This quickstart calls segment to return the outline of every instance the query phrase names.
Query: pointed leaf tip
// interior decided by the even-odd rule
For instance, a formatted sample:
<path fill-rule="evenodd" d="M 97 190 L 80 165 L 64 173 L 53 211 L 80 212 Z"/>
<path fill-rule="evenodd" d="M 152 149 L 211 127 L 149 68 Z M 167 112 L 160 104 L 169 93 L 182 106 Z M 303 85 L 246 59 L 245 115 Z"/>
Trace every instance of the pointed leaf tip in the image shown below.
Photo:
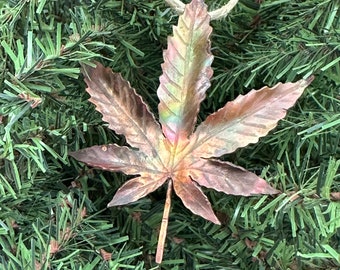
<path fill-rule="evenodd" d="M 127 174 L 150 174 L 154 172 L 155 164 L 143 153 L 129 148 L 125 146 L 120 146 L 113 144 L 107 144 L 109 145 L 94 146 L 82 149 L 74 152 L 70 152 L 69 155 L 78 160 L 88 165 L 105 170 L 110 171 L 119 171 L 123 172 Z"/>
<path fill-rule="evenodd" d="M 154 175 L 146 177 L 140 177 L 134 178 L 128 181 L 120 187 L 116 193 L 111 201 L 109 202 L 108 207 L 123 205 L 134 202 L 143 197 L 154 191 L 161 186 L 162 186 L 167 179 L 167 177 L 161 176 Z"/>
<path fill-rule="evenodd" d="M 192 164 L 188 169 L 190 175 L 193 179 L 196 182 L 200 185 L 226 194 L 246 196 L 250 196 L 260 194 L 276 194 L 281 192 L 279 191 L 269 185 L 266 181 L 255 174 L 241 167 L 228 162 L 218 161 L 220 160 L 193 159 Z"/>
<path fill-rule="evenodd" d="M 194 150 L 194 155 L 205 158 L 216 157 L 233 152 L 238 148 L 243 147 L 251 143 L 256 143 L 260 137 L 267 135 L 269 131 L 276 127 L 279 121 L 286 116 L 287 110 L 293 106 L 302 94 L 304 90 L 312 81 L 314 77 L 311 77 L 306 80 L 301 80 L 294 83 L 279 83 L 273 87 L 264 87 L 259 90 L 252 90 L 245 95 L 240 95 L 233 101 L 227 102 L 227 104 L 216 112 L 208 116 L 206 120 L 197 127 L 196 132 L 192 135 L 191 143 Z"/>
<path fill-rule="evenodd" d="M 185 207 L 195 214 L 200 216 L 216 224 L 220 225 L 220 222 L 216 216 L 206 195 L 202 191 L 200 187 L 189 177 L 185 175 L 178 175 L 173 179 L 174 183 L 174 189 L 176 194 L 182 201 Z"/>
<path fill-rule="evenodd" d="M 316 76 L 312 75 L 310 76 L 305 79 L 306 87 L 312 83 L 315 78 L 315 77 Z"/>
<path fill-rule="evenodd" d="M 210 36 L 212 29 L 209 24 L 210 20 L 206 6 L 203 1 L 196 0 L 187 5 L 184 13 L 179 17 L 178 26 L 173 27 L 173 36 L 168 38 L 168 48 L 163 52 L 164 60 L 162 67 L 163 73 L 160 78 L 160 85 L 157 91 L 160 102 L 158 107 L 160 120 L 164 134 L 172 144 L 177 143 L 178 140 L 189 138 L 194 128 L 200 104 L 205 97 L 205 92 L 210 86 L 210 79 L 213 73 L 211 66 L 213 59 L 210 49 Z"/>
<path fill-rule="evenodd" d="M 120 134 L 124 135 L 127 141 L 131 146 L 135 147 L 148 154 L 153 155 L 157 152 L 157 146 L 154 142 L 163 136 L 161 129 L 147 105 L 143 100 L 141 96 L 137 94 L 135 89 L 131 87 L 130 83 L 124 79 L 119 73 L 115 73 L 110 69 L 105 67 L 96 61 L 96 67 L 87 66 L 83 66 L 82 69 L 87 86 L 86 90 L 91 96 L 90 101 L 96 106 L 96 110 L 103 115 L 102 119 L 109 124 L 109 128 Z"/>

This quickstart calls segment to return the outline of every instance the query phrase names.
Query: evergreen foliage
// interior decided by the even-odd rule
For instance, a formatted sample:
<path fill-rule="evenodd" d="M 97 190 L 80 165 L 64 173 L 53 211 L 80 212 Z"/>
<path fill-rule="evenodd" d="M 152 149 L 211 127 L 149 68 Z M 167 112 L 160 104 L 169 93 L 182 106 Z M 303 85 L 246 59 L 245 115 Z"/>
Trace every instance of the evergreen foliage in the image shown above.
<path fill-rule="evenodd" d="M 0 269 L 156 269 L 154 257 L 165 194 L 165 190 L 161 189 L 131 205 L 112 209 L 105 208 L 115 192 L 128 179 L 124 175 L 104 172 L 86 167 L 68 156 L 69 152 L 98 144 L 113 143 L 124 144 L 124 138 L 113 133 L 88 101 L 79 67 L 81 63 L 98 60 L 122 74 L 140 93 L 156 112 L 158 102 L 156 93 L 167 36 L 171 34 L 171 26 L 177 22 L 177 14 L 162 1 L 115 0 L 52 0 L 48 1 L 2 0 L 0 4 L 0 65 L 1 69 L 0 116 Z M 178 199 L 174 199 L 162 269 L 337 269 L 340 265 L 340 57 L 340 2 L 333 0 L 241 0 L 229 16 L 222 21 L 213 21 L 212 52 L 215 56 L 212 85 L 199 116 L 200 120 L 238 95 L 265 84 L 272 85 L 280 81 L 293 81 L 314 74 L 316 78 L 297 104 L 275 130 L 257 143 L 224 158 L 258 173 L 283 193 L 277 196 L 258 196 L 247 198 L 223 195 L 209 189 L 207 193 L 223 225 L 217 226 L 194 215 L 183 207 Z M 210 9 L 215 9 L 228 1 L 207 1 Z"/>

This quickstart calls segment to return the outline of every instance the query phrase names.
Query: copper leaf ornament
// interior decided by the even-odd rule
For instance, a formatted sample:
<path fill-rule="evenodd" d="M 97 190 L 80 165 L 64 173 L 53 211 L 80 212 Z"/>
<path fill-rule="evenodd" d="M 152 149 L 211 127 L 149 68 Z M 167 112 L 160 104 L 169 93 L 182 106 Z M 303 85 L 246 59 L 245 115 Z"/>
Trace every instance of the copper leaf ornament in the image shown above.
<path fill-rule="evenodd" d="M 131 147 L 114 144 L 90 147 L 71 153 L 72 157 L 91 166 L 110 171 L 117 171 L 137 176 L 120 187 L 108 206 L 124 205 L 137 200 L 154 191 L 164 184 L 168 186 L 156 257 L 156 262 L 161 264 L 171 201 L 171 194 L 173 190 L 187 208 L 196 214 L 216 224 L 220 224 L 207 197 L 202 191 L 200 185 L 228 194 L 247 196 L 258 194 L 274 194 L 279 192 L 262 179 L 241 167 L 215 159 L 222 155 L 230 153 L 251 143 L 255 143 L 277 125 L 278 121 L 285 117 L 287 109 L 293 106 L 311 80 L 303 80 L 293 83 L 280 83 L 271 88 L 265 87 L 259 90 L 253 90 L 245 95 L 241 95 L 207 118 L 195 129 L 196 120 L 200 105 L 209 86 L 213 72 L 211 66 L 213 59 L 210 49 L 210 36 L 212 29 L 209 24 L 210 18 L 203 0 L 193 0 L 185 9 L 184 13 L 179 18 L 178 25 L 173 28 L 173 36 L 168 38 L 168 48 L 164 52 L 163 72 L 157 92 L 160 101 L 158 108 L 160 125 L 157 121 L 147 105 L 125 79 L 97 62 L 95 68 L 88 66 L 84 67 L 83 71 L 88 88 L 86 90 L 91 96 L 90 100 L 108 123 L 110 129 L 125 136 L 127 142 Z"/>

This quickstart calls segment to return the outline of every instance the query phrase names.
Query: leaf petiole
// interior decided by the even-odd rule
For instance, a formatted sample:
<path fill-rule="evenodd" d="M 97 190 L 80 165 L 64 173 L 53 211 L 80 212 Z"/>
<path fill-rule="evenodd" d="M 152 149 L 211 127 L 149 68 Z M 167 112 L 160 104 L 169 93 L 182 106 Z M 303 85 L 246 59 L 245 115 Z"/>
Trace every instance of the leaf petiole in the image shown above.
<path fill-rule="evenodd" d="M 167 231 L 169 216 L 171 205 L 171 201 L 172 183 L 172 179 L 169 179 L 167 191 L 165 204 L 163 214 L 160 231 L 159 234 L 158 243 L 157 247 L 156 258 L 155 260 L 158 265 L 162 262 L 164 250 L 165 242 Z"/>

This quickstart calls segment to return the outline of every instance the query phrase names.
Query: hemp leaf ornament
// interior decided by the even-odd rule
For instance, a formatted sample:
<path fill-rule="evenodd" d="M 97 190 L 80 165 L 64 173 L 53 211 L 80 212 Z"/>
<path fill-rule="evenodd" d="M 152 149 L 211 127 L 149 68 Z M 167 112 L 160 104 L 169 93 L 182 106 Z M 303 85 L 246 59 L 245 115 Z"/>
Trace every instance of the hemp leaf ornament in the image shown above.
<path fill-rule="evenodd" d="M 186 6 L 184 12 L 179 18 L 178 25 L 173 28 L 173 36 L 168 38 L 168 47 L 164 52 L 164 61 L 157 94 L 160 101 L 158 107 L 160 125 L 145 102 L 122 76 L 97 63 L 95 68 L 88 66 L 84 67 L 83 71 L 90 99 L 103 118 L 116 133 L 124 135 L 130 147 L 113 144 L 89 147 L 69 154 L 74 158 L 91 166 L 113 172 L 117 171 L 136 176 L 121 186 L 107 206 L 111 207 L 131 203 L 147 195 L 163 185 L 167 184 L 167 193 L 156 257 L 156 262 L 161 264 L 171 202 L 171 195 L 173 191 L 192 212 L 216 224 L 220 224 L 207 197 L 201 190 L 201 186 L 232 195 L 250 196 L 257 194 L 274 194 L 279 192 L 258 176 L 241 167 L 215 159 L 251 143 L 255 143 L 276 126 L 279 120 L 285 117 L 287 109 L 293 106 L 312 79 L 303 80 L 293 83 L 280 83 L 271 88 L 265 87 L 259 90 L 252 90 L 248 94 L 239 96 L 233 101 L 228 102 L 225 106 L 209 116 L 195 128 L 200 103 L 204 100 L 206 91 L 209 87 L 213 71 L 211 67 L 213 56 L 210 51 L 210 36 L 212 29 L 209 24 L 210 18 L 203 0 L 194 0 Z"/>

